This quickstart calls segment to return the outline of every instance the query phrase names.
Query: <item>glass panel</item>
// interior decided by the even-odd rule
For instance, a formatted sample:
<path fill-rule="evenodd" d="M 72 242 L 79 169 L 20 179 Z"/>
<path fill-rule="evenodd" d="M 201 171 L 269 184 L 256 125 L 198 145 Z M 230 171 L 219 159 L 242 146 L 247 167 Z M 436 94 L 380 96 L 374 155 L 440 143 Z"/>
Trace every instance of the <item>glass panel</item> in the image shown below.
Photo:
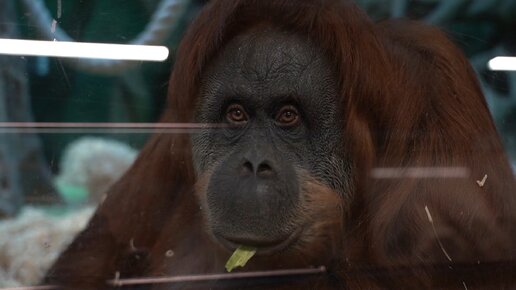
<path fill-rule="evenodd" d="M 515 287 L 516 229 L 516 111 L 515 0 L 480 1 L 336 0 L 332 1 L 170 0 L 107 1 L 5 0 L 0 1 L 0 289 L 241 289 L 508 288 Z"/>

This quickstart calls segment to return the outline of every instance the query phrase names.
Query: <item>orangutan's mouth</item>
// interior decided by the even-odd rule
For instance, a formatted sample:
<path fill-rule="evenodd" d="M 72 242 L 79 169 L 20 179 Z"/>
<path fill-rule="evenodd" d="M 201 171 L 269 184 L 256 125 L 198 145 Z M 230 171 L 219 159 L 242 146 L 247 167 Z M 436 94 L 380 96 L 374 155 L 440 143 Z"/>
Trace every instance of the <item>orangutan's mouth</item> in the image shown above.
<path fill-rule="evenodd" d="M 265 242 L 257 240 L 246 240 L 234 239 L 227 237 L 225 237 L 221 234 L 214 233 L 214 235 L 221 245 L 233 253 L 238 247 L 243 246 L 255 248 L 257 249 L 256 254 L 259 255 L 271 255 L 285 250 L 297 241 L 301 235 L 304 229 L 300 228 L 290 234 L 287 238 L 272 242 Z"/>

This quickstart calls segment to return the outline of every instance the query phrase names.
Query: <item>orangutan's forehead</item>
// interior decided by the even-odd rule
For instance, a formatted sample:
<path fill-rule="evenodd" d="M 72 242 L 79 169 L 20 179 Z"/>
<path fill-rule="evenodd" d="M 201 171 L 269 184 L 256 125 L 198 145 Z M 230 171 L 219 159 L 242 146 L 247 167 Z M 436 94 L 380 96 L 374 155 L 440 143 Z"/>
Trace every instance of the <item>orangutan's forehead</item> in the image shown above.
<path fill-rule="evenodd" d="M 229 66 L 246 75 L 255 77 L 262 80 L 268 80 L 282 75 L 286 73 L 291 74 L 301 74 L 314 62 L 318 61 L 318 49 L 306 36 L 278 30 L 273 28 L 261 29 L 263 30 L 253 31 L 239 35 L 230 41 L 225 47 L 221 56 Z"/>
<path fill-rule="evenodd" d="M 307 36 L 286 31 L 275 28 L 264 28 L 257 30 L 253 30 L 238 35 L 228 42 L 210 64 L 203 78 L 203 91 L 207 91 L 211 94 L 223 96 L 232 95 L 255 97 L 273 97 L 290 95 L 301 96 L 311 96 L 323 94 L 328 94 L 328 87 L 334 88 L 335 78 L 331 65 L 322 52 Z M 332 83 L 331 87 L 327 83 Z"/>

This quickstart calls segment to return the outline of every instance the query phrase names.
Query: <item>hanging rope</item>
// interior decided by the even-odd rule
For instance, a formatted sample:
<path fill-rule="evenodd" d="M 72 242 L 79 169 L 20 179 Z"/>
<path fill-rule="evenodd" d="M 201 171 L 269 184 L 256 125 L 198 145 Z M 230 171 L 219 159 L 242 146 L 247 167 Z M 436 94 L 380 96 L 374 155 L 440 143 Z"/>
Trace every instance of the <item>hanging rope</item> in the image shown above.
<path fill-rule="evenodd" d="M 162 44 L 175 28 L 180 17 L 184 12 L 188 4 L 188 0 L 162 0 L 153 15 L 149 23 L 141 33 L 133 40 L 128 44 L 139 45 L 158 45 Z M 67 33 L 57 26 L 55 22 L 42 0 L 22 0 L 22 3 L 30 14 L 30 20 L 36 27 L 40 35 L 44 38 L 50 40 L 73 42 L 75 41 Z M 68 59 L 66 60 L 79 69 L 90 72 L 109 75 L 117 74 L 126 70 L 138 64 L 139 63 L 134 61 L 116 60 L 86 59 Z"/>

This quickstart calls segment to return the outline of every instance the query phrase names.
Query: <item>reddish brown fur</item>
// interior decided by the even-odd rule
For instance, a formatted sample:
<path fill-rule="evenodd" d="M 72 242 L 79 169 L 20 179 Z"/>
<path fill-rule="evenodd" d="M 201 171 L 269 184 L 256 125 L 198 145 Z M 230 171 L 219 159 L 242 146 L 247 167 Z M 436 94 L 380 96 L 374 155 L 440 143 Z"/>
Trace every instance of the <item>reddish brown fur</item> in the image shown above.
<path fill-rule="evenodd" d="M 441 285 L 452 288 L 464 288 L 464 284 L 495 287 L 499 281 L 511 282 L 502 270 L 495 274 L 489 267 L 465 272 L 459 270 L 464 265 L 515 259 L 516 223 L 516 186 L 493 122 L 473 71 L 460 51 L 440 31 L 417 23 L 392 21 L 374 25 L 353 3 L 325 0 L 268 1 L 260 0 L 234 0 L 230 1 L 212 1 L 191 26 L 180 47 L 170 83 L 168 104 L 161 122 L 189 123 L 193 120 L 200 79 L 207 64 L 233 35 L 256 23 L 270 22 L 295 32 L 309 35 L 330 57 L 340 78 L 341 97 L 337 105 L 342 108 L 344 134 L 349 153 L 353 160 L 354 192 L 351 200 L 342 200 L 338 195 L 305 174 L 303 186 L 307 199 L 304 210 L 308 215 L 320 216 L 319 222 L 305 238 L 312 242 L 287 259 L 256 257 L 248 267 L 259 270 L 309 266 L 316 262 L 324 263 L 334 274 L 330 277 L 322 277 L 310 283 L 278 285 L 278 289 L 298 289 L 303 286 L 313 289 L 368 288 L 380 286 L 417 288 Z M 202 178 L 196 183 L 192 163 L 190 142 L 187 134 L 158 134 L 149 141 L 134 166 L 112 189 L 87 228 L 61 257 L 49 274 L 48 282 L 60 282 L 85 288 L 96 288 L 118 271 L 123 276 L 194 274 L 220 272 L 228 255 L 204 230 L 200 204 L 194 192 L 197 186 L 197 196 L 202 196 L 207 180 Z M 376 179 L 369 174 L 375 167 L 465 167 L 471 172 L 469 178 L 426 178 Z M 488 180 L 482 189 L 475 183 L 487 174 Z M 426 206 L 432 215 L 435 233 L 425 210 Z M 452 261 L 447 258 L 437 241 L 441 241 Z M 176 253 L 171 259 L 164 254 L 171 249 Z M 437 263 L 449 271 L 430 267 Z"/>

